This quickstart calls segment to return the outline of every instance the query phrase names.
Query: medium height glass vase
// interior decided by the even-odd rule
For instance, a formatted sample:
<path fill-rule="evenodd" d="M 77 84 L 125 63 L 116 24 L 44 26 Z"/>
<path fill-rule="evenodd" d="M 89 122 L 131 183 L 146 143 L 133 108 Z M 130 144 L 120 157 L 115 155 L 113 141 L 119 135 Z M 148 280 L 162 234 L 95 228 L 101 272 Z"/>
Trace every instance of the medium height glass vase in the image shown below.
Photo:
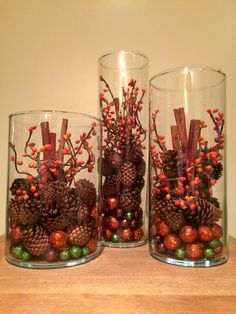
<path fill-rule="evenodd" d="M 101 122 L 90 116 L 75 113 L 51 111 L 30 111 L 9 115 L 9 146 L 7 216 L 6 239 L 6 258 L 10 263 L 20 266 L 34 268 L 50 268 L 70 266 L 84 263 L 93 259 L 100 254 L 101 250 L 99 230 L 100 212 L 99 206 L 100 202 L 100 194 L 99 189 L 100 185 L 98 171 L 99 149 L 101 137 Z"/>
<path fill-rule="evenodd" d="M 146 147 L 147 139 L 148 109 L 148 60 L 143 54 L 127 51 L 118 51 L 102 56 L 99 60 L 99 102 L 103 128 L 102 165 L 101 173 L 102 177 L 102 211 L 103 215 L 102 224 L 102 231 L 103 243 L 108 246 L 117 247 L 133 247 L 145 244 L 147 236 L 146 219 L 147 151 Z"/>
<path fill-rule="evenodd" d="M 186 67 L 172 70 L 155 75 L 150 81 L 150 101 L 151 105 L 150 122 L 150 218 L 149 222 L 150 252 L 152 256 L 162 261 L 177 265 L 199 267 L 212 266 L 224 263 L 228 259 L 227 242 L 227 225 L 225 143 L 225 90 L 226 76 L 222 71 L 206 68 L 191 68 Z"/>

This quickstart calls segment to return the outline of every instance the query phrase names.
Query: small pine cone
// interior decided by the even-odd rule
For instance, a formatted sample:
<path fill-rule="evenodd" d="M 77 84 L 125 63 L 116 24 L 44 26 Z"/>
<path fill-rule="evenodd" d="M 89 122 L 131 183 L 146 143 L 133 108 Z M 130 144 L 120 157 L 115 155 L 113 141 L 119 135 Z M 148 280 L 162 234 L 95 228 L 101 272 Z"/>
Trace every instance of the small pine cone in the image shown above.
<path fill-rule="evenodd" d="M 42 211 L 41 202 L 38 200 L 29 198 L 29 199 L 26 200 L 21 202 L 21 204 L 19 214 L 19 222 L 24 225 L 31 225 L 38 222 L 40 220 Z"/>
<path fill-rule="evenodd" d="M 106 150 L 104 153 L 104 157 L 110 167 L 115 168 L 119 168 L 121 164 L 121 156 L 118 152 L 109 150 Z"/>
<path fill-rule="evenodd" d="M 88 208 L 85 204 L 81 204 L 78 209 L 77 216 L 77 221 L 79 225 L 85 222 L 90 216 L 90 210 Z"/>
<path fill-rule="evenodd" d="M 49 234 L 53 232 L 54 231 L 60 230 L 64 230 L 68 227 L 69 221 L 67 217 L 62 213 L 61 209 L 57 207 L 55 203 L 53 204 L 51 203 L 49 204 L 43 208 L 42 213 L 41 219 L 42 225 L 44 228 L 48 233 Z"/>
<path fill-rule="evenodd" d="M 212 176 L 213 179 L 218 180 L 222 175 L 223 170 L 223 166 L 221 162 L 218 162 L 214 167 L 213 169 Z"/>
<path fill-rule="evenodd" d="M 137 175 L 141 177 L 145 175 L 146 169 L 146 164 L 144 159 L 142 159 L 135 165 L 136 167 Z"/>
<path fill-rule="evenodd" d="M 153 199 L 153 211 L 155 211 L 155 213 L 160 219 L 164 220 L 171 230 L 172 229 L 173 231 L 177 231 L 183 227 L 185 223 L 185 219 L 183 211 L 180 207 L 176 207 L 176 206 L 172 200 L 166 201 L 168 200 L 157 200 Z"/>
<path fill-rule="evenodd" d="M 20 206 L 20 202 L 18 200 L 12 199 L 11 199 L 9 204 L 8 211 L 10 224 L 11 226 L 15 224 L 15 225 L 19 224 L 19 220 Z"/>
<path fill-rule="evenodd" d="M 54 202 L 60 202 L 64 196 L 64 195 L 66 188 L 66 182 L 61 180 L 57 180 L 55 181 L 51 181 L 46 184 L 41 193 L 42 196 L 45 203 Z"/>
<path fill-rule="evenodd" d="M 110 166 L 106 160 L 106 159 L 103 158 L 102 160 L 101 167 L 101 172 L 103 176 L 107 176 L 116 175 L 118 172 L 118 167 L 115 168 Z"/>
<path fill-rule="evenodd" d="M 91 237 L 93 229 L 92 226 L 92 224 L 88 223 L 90 224 L 84 224 L 77 226 L 72 226 L 68 228 L 68 236 L 69 240 L 72 245 L 80 246 L 84 246 L 87 244 Z"/>
<path fill-rule="evenodd" d="M 143 156 L 143 152 L 141 146 L 136 144 L 132 144 L 134 145 L 130 145 L 126 146 L 126 148 L 122 153 L 123 159 L 127 162 L 137 163 L 140 162 Z"/>
<path fill-rule="evenodd" d="M 205 199 L 199 197 L 198 202 L 199 203 L 198 207 L 193 210 L 192 211 L 189 207 L 187 210 L 186 214 L 186 218 L 192 223 L 194 223 L 198 225 L 211 225 L 219 221 L 219 220 L 222 216 L 222 210 L 220 209 L 220 205 L 217 199 L 213 198 L 211 202 Z"/>
<path fill-rule="evenodd" d="M 174 150 L 167 150 L 164 154 L 162 161 L 163 165 L 163 170 L 167 178 L 177 178 L 178 176 L 178 159 L 177 152 Z"/>
<path fill-rule="evenodd" d="M 89 181 L 90 180 L 84 179 L 80 179 L 76 184 L 76 191 L 79 203 L 80 202 L 86 204 L 89 209 L 91 209 L 95 207 L 96 203 L 96 190 L 94 184 Z"/>
<path fill-rule="evenodd" d="M 134 211 L 139 208 L 141 201 L 140 191 L 137 189 L 135 189 L 131 191 L 128 189 L 124 189 L 121 194 L 120 197 L 119 201 L 119 205 L 123 210 L 128 211 Z"/>
<path fill-rule="evenodd" d="M 25 248 L 34 256 L 39 256 L 45 253 L 48 247 L 49 239 L 47 234 L 43 227 L 39 225 L 32 225 L 30 226 L 26 226 L 22 228 L 22 232 L 21 236 L 22 242 Z"/>
<path fill-rule="evenodd" d="M 67 189 L 64 194 L 62 202 L 62 211 L 64 214 L 64 215 L 73 220 L 77 220 L 78 209 L 77 202 L 77 196 L 74 188 L 70 189 Z"/>
<path fill-rule="evenodd" d="M 26 191 L 28 195 L 30 191 L 30 184 L 28 180 L 23 178 L 18 178 L 14 180 L 10 188 L 10 190 L 13 196 L 16 195 L 16 191 L 19 190 Z"/>
<path fill-rule="evenodd" d="M 127 187 L 131 186 L 136 182 L 137 176 L 137 172 L 135 167 L 134 164 L 130 163 L 124 163 L 121 167 L 119 177 L 120 177 L 119 180 L 123 186 Z"/>
<path fill-rule="evenodd" d="M 110 176 L 106 177 L 105 181 L 102 188 L 102 194 L 106 197 L 111 197 L 119 194 L 120 190 L 119 182 L 117 176 L 113 175 L 114 176 Z"/>

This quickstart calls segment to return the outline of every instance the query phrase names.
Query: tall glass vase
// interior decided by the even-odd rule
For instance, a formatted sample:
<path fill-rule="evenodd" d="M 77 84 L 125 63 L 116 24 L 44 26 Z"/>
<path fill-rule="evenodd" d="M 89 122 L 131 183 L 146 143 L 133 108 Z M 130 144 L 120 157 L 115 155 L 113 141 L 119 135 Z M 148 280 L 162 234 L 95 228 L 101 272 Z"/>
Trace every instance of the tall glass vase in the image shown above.
<path fill-rule="evenodd" d="M 51 268 L 71 266 L 87 262 L 93 259 L 101 253 L 99 227 L 100 219 L 100 178 L 98 174 L 100 154 L 101 122 L 93 117 L 75 113 L 51 111 L 30 111 L 10 115 L 9 122 L 9 146 L 7 216 L 6 237 L 6 258 L 10 263 L 20 266 L 34 268 Z"/>
<path fill-rule="evenodd" d="M 102 224 L 102 231 L 103 243 L 108 246 L 117 247 L 133 247 L 141 245 L 145 243 L 147 238 L 146 219 L 147 152 L 148 98 L 148 60 L 143 54 L 127 51 L 117 51 L 102 56 L 99 60 L 99 103 L 103 127 L 102 166 L 101 174 L 102 176 L 102 211 L 103 215 Z"/>
<path fill-rule="evenodd" d="M 150 121 L 150 211 L 149 220 L 150 252 L 153 257 L 168 263 L 185 266 L 197 266 L 201 267 L 218 265 L 224 263 L 228 259 L 227 242 L 226 174 L 225 153 L 225 90 L 226 76 L 222 71 L 206 68 L 190 68 L 186 67 L 164 72 L 156 75 L 150 80 L 150 102 L 151 106 Z"/>

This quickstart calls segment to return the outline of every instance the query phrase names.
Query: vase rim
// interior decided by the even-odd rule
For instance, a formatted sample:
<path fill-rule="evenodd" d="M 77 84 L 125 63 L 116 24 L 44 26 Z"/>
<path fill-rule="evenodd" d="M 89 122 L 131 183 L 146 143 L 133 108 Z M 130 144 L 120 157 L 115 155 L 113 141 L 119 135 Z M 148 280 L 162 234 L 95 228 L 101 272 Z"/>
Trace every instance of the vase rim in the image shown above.
<path fill-rule="evenodd" d="M 185 66 L 181 67 L 178 67 L 165 70 L 157 73 L 152 76 L 149 80 L 150 86 L 158 90 L 167 92 L 168 91 L 180 91 L 184 89 L 178 89 L 166 88 L 158 87 L 155 83 L 154 85 L 154 80 L 162 76 L 167 75 L 173 73 L 182 73 L 187 73 L 191 71 L 194 72 L 210 72 L 214 73 L 219 74 L 219 77 L 221 77 L 217 83 L 215 84 L 210 85 L 210 84 L 203 87 L 201 88 L 212 88 L 217 86 L 221 84 L 225 81 L 227 76 L 226 73 L 219 69 L 213 67 L 201 66 Z"/>
<path fill-rule="evenodd" d="M 117 69 L 119 67 L 113 67 L 105 65 L 103 61 L 102 63 L 102 60 L 109 56 L 114 55 L 118 55 L 122 54 L 127 55 L 136 55 L 144 59 L 144 61 L 142 65 L 140 66 L 134 67 L 134 69 L 141 69 L 147 66 L 149 62 L 149 58 L 143 53 L 138 51 L 130 50 L 124 50 L 123 49 L 119 50 L 109 51 L 105 53 L 98 58 L 98 62 L 102 67 L 107 68 L 113 69 Z"/>
<path fill-rule="evenodd" d="M 14 112 L 9 114 L 9 118 L 16 116 L 32 114 L 40 114 L 44 113 L 53 114 L 70 114 L 77 115 L 83 117 L 88 118 L 101 122 L 101 121 L 102 120 L 95 116 L 83 113 L 70 111 L 60 110 L 52 110 L 45 109 L 41 110 L 30 110 Z"/>

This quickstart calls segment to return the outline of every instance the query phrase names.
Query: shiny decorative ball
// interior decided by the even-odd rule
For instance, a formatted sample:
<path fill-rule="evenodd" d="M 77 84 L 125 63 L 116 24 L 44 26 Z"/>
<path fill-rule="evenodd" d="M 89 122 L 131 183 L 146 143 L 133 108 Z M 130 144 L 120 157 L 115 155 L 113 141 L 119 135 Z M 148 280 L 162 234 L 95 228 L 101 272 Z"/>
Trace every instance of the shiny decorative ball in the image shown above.
<path fill-rule="evenodd" d="M 22 257 L 23 249 L 22 245 L 17 245 L 12 248 L 12 253 L 15 258 L 20 258 Z"/>
<path fill-rule="evenodd" d="M 205 248 L 203 251 L 205 258 L 210 259 L 214 258 L 215 256 L 215 254 L 212 248 Z"/>
<path fill-rule="evenodd" d="M 118 199 L 114 197 L 109 198 L 107 199 L 107 203 L 110 209 L 114 209 L 118 207 Z"/>
<path fill-rule="evenodd" d="M 180 238 L 185 242 L 188 243 L 192 243 L 196 240 L 197 236 L 197 232 L 196 229 L 191 226 L 184 226 L 180 231 L 179 236 L 180 234 Z"/>
<path fill-rule="evenodd" d="M 173 234 L 169 234 L 165 236 L 164 241 L 164 245 L 167 250 L 171 250 L 171 251 L 175 250 L 180 246 L 181 242 L 180 238 L 177 235 Z"/>
<path fill-rule="evenodd" d="M 116 243 L 120 241 L 120 236 L 117 234 L 112 234 L 111 238 L 112 242 L 115 242 Z"/>
<path fill-rule="evenodd" d="M 211 240 L 212 238 L 212 233 L 210 227 L 206 226 L 200 226 L 197 232 L 198 236 L 200 240 L 201 241 L 202 241 L 206 242 Z"/>
<path fill-rule="evenodd" d="M 175 251 L 175 256 L 179 259 L 184 259 L 185 257 L 185 249 L 183 248 L 177 248 Z"/>
<path fill-rule="evenodd" d="M 217 255 L 221 255 L 223 252 L 223 246 L 221 242 L 220 245 L 216 248 L 213 249 L 216 256 Z"/>
<path fill-rule="evenodd" d="M 115 217 L 111 216 L 107 218 L 107 227 L 112 230 L 117 229 L 119 225 L 119 222 Z"/>
<path fill-rule="evenodd" d="M 64 261 L 66 261 L 70 259 L 70 252 L 68 250 L 64 250 L 62 251 L 61 251 L 59 255 L 61 260 Z"/>
<path fill-rule="evenodd" d="M 133 236 L 134 240 L 139 241 L 137 240 L 141 240 L 144 234 L 143 230 L 140 228 L 137 229 L 133 231 Z"/>
<path fill-rule="evenodd" d="M 71 258 L 75 259 L 81 257 L 82 253 L 82 251 L 80 247 L 76 246 L 72 246 L 69 251 Z"/>
<path fill-rule="evenodd" d="M 157 243 L 159 244 L 155 245 L 155 250 L 156 252 L 161 254 L 165 252 L 165 248 L 164 243 Z"/>
<path fill-rule="evenodd" d="M 127 229 L 125 228 L 129 228 L 130 224 L 130 221 L 126 219 L 123 219 L 120 223 L 120 228 Z"/>
<path fill-rule="evenodd" d="M 137 220 L 133 219 L 130 223 L 130 227 L 133 229 L 137 229 L 139 227 L 138 224 Z"/>
<path fill-rule="evenodd" d="M 156 224 L 157 229 L 157 233 L 162 236 L 165 236 L 169 234 L 170 233 L 170 229 L 169 228 L 165 223 L 166 222 L 161 221 L 163 222 L 160 222 L 157 226 Z"/>
<path fill-rule="evenodd" d="M 65 232 L 61 231 L 54 231 L 56 232 L 52 232 L 49 237 L 49 242 L 51 246 L 58 249 L 62 249 L 62 248 L 66 247 L 67 243 L 67 236 Z"/>
<path fill-rule="evenodd" d="M 202 249 L 202 245 L 199 243 L 191 243 L 193 244 L 188 243 L 186 246 L 186 252 L 187 256 L 191 259 L 198 259 L 202 256 L 203 252 Z"/>
<path fill-rule="evenodd" d="M 26 252 L 28 251 L 23 251 L 21 255 L 21 259 L 25 261 L 26 261 L 30 260 L 31 256 L 30 253 Z"/>
<path fill-rule="evenodd" d="M 121 236 L 124 241 L 130 241 L 133 235 L 133 233 L 131 229 L 129 228 L 125 229 L 121 231 Z"/>
<path fill-rule="evenodd" d="M 143 215 L 143 211 L 141 207 L 139 207 L 139 209 L 133 213 L 135 219 L 142 219 Z"/>
<path fill-rule="evenodd" d="M 161 243 L 162 242 L 162 238 L 158 235 L 157 234 L 153 237 L 153 241 L 155 246 Z"/>
<path fill-rule="evenodd" d="M 220 241 L 218 239 L 214 238 L 210 240 L 209 243 L 210 248 L 214 249 L 218 247 L 219 245 L 220 247 Z"/>
<path fill-rule="evenodd" d="M 124 212 L 121 208 L 117 208 L 115 211 L 115 214 L 116 218 L 120 219 L 121 218 L 123 217 L 124 213 Z"/>
<path fill-rule="evenodd" d="M 86 245 L 87 248 L 89 248 L 90 252 L 95 252 L 97 248 L 97 241 L 95 239 L 91 239 Z"/>
<path fill-rule="evenodd" d="M 222 227 L 220 225 L 216 224 L 215 224 L 211 227 L 211 231 L 213 236 L 214 237 L 218 239 L 220 239 L 222 237 L 223 231 Z"/>
<path fill-rule="evenodd" d="M 155 213 L 154 216 L 152 218 L 152 223 L 158 228 L 160 224 L 162 221 Z"/>
<path fill-rule="evenodd" d="M 54 262 L 58 260 L 58 252 L 55 250 L 51 248 L 51 249 L 48 250 L 46 254 L 46 260 L 49 262 Z"/>
<path fill-rule="evenodd" d="M 9 237 L 10 235 L 10 240 L 12 244 L 16 244 L 19 243 L 19 242 L 21 238 L 21 231 L 19 226 L 14 226 L 16 227 L 13 227 L 11 231 Z"/>
<path fill-rule="evenodd" d="M 125 216 L 127 220 L 131 221 L 133 218 L 134 214 L 131 212 L 127 212 Z"/>
<path fill-rule="evenodd" d="M 89 248 L 87 247 L 83 247 L 82 250 L 82 254 L 83 256 L 87 256 L 90 252 Z"/>

